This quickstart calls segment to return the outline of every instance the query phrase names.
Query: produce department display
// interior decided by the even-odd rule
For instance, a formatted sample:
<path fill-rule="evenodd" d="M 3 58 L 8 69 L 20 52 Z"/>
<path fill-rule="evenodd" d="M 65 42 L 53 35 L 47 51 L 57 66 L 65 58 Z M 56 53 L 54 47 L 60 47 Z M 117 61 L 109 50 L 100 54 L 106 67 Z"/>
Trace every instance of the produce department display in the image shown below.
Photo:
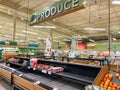
<path fill-rule="evenodd" d="M 97 77 L 104 77 L 101 75 L 103 75 L 107 72 L 107 68 L 105 67 L 94 66 L 90 65 L 86 65 L 70 63 L 54 61 L 46 60 L 37 60 L 37 63 L 35 59 L 33 61 L 27 58 L 18 58 L 21 60 L 18 62 L 14 62 L 8 61 L 7 64 L 8 64 L 12 67 L 16 69 L 21 71 L 23 73 L 28 77 L 34 78 L 38 77 L 40 78 L 36 78 L 42 82 L 44 82 L 46 83 L 45 84 L 49 86 L 51 83 L 53 87 L 58 87 L 59 89 L 60 90 L 66 90 L 64 86 L 64 88 L 58 85 L 61 84 L 61 81 L 61 80 L 64 81 L 62 84 L 63 84 L 68 87 L 70 88 L 67 90 L 84 90 L 83 88 L 87 85 L 92 84 L 99 85 L 96 83 L 100 83 L 100 79 Z M 27 63 L 24 67 L 24 61 L 27 61 Z M 55 78 L 55 83 L 52 83 L 52 81 L 54 82 L 53 78 L 54 80 Z M 50 80 L 49 85 L 47 82 Z M 70 84 L 66 83 L 66 82 L 70 82 Z M 31 73 L 31 69 L 32 71 L 33 73 Z M 90 73 L 93 72 L 95 73 Z M 49 77 L 50 79 L 48 79 Z M 44 81 L 48 81 L 46 82 Z M 28 68 L 29 67 L 31 68 Z M 34 69 L 34 72 L 33 71 Z M 100 74 L 101 73 L 103 74 Z M 76 87 L 73 87 L 74 86 Z"/>
<path fill-rule="evenodd" d="M 120 81 L 116 82 L 118 81 L 116 80 L 119 76 L 119 73 L 110 72 L 110 73 L 105 74 L 104 78 L 103 79 L 100 84 L 100 86 L 104 88 L 104 90 L 120 90 Z M 116 79 L 116 77 L 117 77 L 117 78 Z"/>

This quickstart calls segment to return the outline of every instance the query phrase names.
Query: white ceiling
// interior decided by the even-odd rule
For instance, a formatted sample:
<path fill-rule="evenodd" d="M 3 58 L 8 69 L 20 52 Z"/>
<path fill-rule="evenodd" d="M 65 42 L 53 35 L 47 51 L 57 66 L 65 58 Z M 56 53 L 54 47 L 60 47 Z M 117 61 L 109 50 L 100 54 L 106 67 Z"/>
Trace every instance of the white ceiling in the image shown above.
<path fill-rule="evenodd" d="M 46 21 L 48 22 L 41 23 L 38 25 L 43 25 L 56 26 L 56 28 L 55 29 L 47 30 L 49 29 L 36 29 L 31 26 L 28 25 L 27 28 L 28 31 L 38 33 L 36 34 L 27 33 L 27 41 L 31 43 L 39 43 L 40 38 L 46 38 L 50 36 L 50 34 L 51 30 L 53 31 L 53 40 L 57 40 L 62 42 L 65 40 L 70 40 L 72 36 L 76 36 L 74 35 L 81 36 L 85 36 L 89 38 L 83 38 L 83 41 L 88 41 L 89 39 L 98 40 L 103 40 L 108 39 L 108 29 L 107 31 L 108 25 L 108 0 L 92 0 L 95 1 L 95 4 L 88 6 L 89 5 L 85 5 L 85 9 L 80 10 L 70 14 L 65 15 L 54 20 Z M 25 39 L 25 32 L 22 31 L 26 29 L 26 19 L 27 15 L 26 14 L 28 9 L 29 11 L 29 15 L 34 12 L 43 8 L 51 5 L 57 1 L 59 0 L 29 0 L 29 8 L 28 5 L 28 0 L 0 0 L 0 27 L 1 25 L 0 30 L 2 34 L 2 36 L 1 36 L 3 40 L 10 41 L 12 40 L 13 30 L 13 25 L 14 15 L 16 11 L 17 20 L 16 25 L 16 37 L 15 41 L 22 43 L 24 43 Z M 118 32 L 120 31 L 120 5 L 112 5 L 111 3 L 110 12 L 111 18 L 110 16 L 111 26 L 110 25 L 112 36 L 118 39 L 120 38 L 120 36 Z M 89 28 L 87 27 L 96 28 L 102 28 L 106 29 L 104 31 L 92 30 L 86 30 L 83 28 Z M 87 2 L 90 0 L 84 0 Z M 18 35 L 21 34 L 23 35 Z"/>

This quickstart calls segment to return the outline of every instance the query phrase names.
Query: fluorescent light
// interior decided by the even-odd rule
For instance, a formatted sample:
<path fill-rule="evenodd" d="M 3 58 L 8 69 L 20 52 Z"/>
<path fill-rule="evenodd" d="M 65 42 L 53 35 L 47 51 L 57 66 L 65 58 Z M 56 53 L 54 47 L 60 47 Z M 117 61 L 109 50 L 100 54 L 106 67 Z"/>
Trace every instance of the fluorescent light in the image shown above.
<path fill-rule="evenodd" d="M 84 1 L 83 3 L 85 6 L 86 2 L 86 1 Z"/>
<path fill-rule="evenodd" d="M 21 19 L 22 20 L 24 20 L 23 16 Z"/>
<path fill-rule="evenodd" d="M 7 35 L 3 35 L 3 37 L 7 37 L 10 38 L 14 36 Z"/>
<path fill-rule="evenodd" d="M 35 28 L 46 28 L 47 29 L 52 28 L 53 29 L 57 27 L 53 26 L 32 26 Z"/>
<path fill-rule="evenodd" d="M 103 28 L 84 28 L 84 30 L 98 30 L 103 31 L 107 29 Z"/>
<path fill-rule="evenodd" d="M 89 39 L 89 41 L 94 42 L 95 42 L 95 40 Z"/>
<path fill-rule="evenodd" d="M 115 38 L 111 38 L 115 41 L 118 39 Z"/>
<path fill-rule="evenodd" d="M 30 41 L 36 41 L 38 39 L 27 39 Z"/>
<path fill-rule="evenodd" d="M 112 4 L 120 4 L 120 0 L 112 0 Z"/>
<path fill-rule="evenodd" d="M 23 30 L 22 32 L 28 32 L 26 33 L 37 35 L 39 33 L 27 31 Z"/>
<path fill-rule="evenodd" d="M 25 34 L 15 34 L 18 36 L 25 36 Z"/>
<path fill-rule="evenodd" d="M 27 42 L 24 40 L 19 40 L 19 42 Z"/>
<path fill-rule="evenodd" d="M 3 38 L 3 40 L 11 40 L 11 38 Z"/>

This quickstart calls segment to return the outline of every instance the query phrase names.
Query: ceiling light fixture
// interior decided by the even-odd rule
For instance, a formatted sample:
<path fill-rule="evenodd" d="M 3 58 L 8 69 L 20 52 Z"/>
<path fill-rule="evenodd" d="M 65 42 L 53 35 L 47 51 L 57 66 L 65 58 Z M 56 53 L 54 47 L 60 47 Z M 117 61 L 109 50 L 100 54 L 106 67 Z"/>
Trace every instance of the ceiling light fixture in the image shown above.
<path fill-rule="evenodd" d="M 83 4 L 86 5 L 86 1 L 84 1 Z"/>
<path fill-rule="evenodd" d="M 7 35 L 3 35 L 3 37 L 11 38 L 13 36 Z"/>
<path fill-rule="evenodd" d="M 23 43 L 27 41 L 24 40 L 19 40 L 19 42 Z"/>
<path fill-rule="evenodd" d="M 103 31 L 107 29 L 103 28 L 84 28 L 84 30 L 94 30 Z"/>
<path fill-rule="evenodd" d="M 37 35 L 39 33 L 34 32 L 30 32 L 30 31 L 23 30 L 22 32 L 28 32 L 26 33 Z"/>
<path fill-rule="evenodd" d="M 112 0 L 112 4 L 120 4 L 120 0 Z"/>
<path fill-rule="evenodd" d="M 95 42 L 95 40 L 89 39 L 89 41 L 94 42 Z"/>
<path fill-rule="evenodd" d="M 24 20 L 23 16 L 22 18 L 21 16 L 21 20 Z"/>
<path fill-rule="evenodd" d="M 118 39 L 115 38 L 111 38 L 115 41 Z"/>
<path fill-rule="evenodd" d="M 27 36 L 24 34 L 15 34 L 18 36 Z"/>
<path fill-rule="evenodd" d="M 34 28 L 38 28 L 49 29 L 53 29 L 57 27 L 54 26 L 33 26 Z"/>

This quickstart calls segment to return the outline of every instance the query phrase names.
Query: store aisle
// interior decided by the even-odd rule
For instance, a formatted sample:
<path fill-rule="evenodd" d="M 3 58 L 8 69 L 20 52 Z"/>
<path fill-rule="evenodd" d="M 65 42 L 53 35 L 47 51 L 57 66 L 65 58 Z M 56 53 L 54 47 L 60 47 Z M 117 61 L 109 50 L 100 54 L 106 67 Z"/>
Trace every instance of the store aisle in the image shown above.
<path fill-rule="evenodd" d="M 5 81 L 1 80 L 0 81 L 0 90 L 12 90 L 12 87 L 8 85 Z"/>

